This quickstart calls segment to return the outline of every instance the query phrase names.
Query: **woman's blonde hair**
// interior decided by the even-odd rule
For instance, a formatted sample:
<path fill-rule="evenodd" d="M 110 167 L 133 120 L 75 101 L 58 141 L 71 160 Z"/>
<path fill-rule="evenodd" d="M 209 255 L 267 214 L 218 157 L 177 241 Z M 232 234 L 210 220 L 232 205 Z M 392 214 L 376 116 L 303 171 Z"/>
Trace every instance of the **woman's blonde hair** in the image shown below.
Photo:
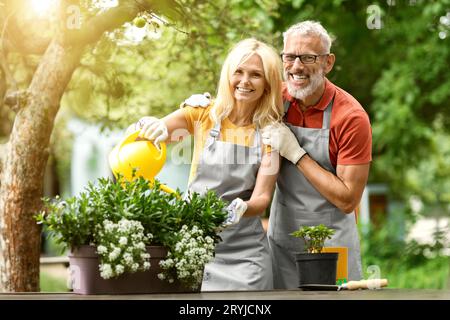
<path fill-rule="evenodd" d="M 230 78 L 239 66 L 254 54 L 258 54 L 262 61 L 266 83 L 266 88 L 259 101 L 253 117 L 253 122 L 257 127 L 262 128 L 270 124 L 281 121 L 283 111 L 282 98 L 282 74 L 281 72 L 282 68 L 280 59 L 275 50 L 270 46 L 256 39 L 250 38 L 241 41 L 235 45 L 229 53 L 224 63 L 222 68 L 218 87 L 216 100 L 210 114 L 213 121 L 217 123 L 227 117 L 235 106 L 236 102 L 230 84 Z"/>

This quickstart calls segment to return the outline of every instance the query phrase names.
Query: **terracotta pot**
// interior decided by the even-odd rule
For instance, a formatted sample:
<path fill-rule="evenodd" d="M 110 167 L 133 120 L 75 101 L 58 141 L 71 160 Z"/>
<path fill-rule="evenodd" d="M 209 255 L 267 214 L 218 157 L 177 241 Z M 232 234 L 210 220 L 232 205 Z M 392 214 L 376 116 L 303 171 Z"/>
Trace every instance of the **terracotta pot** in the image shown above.
<path fill-rule="evenodd" d="M 70 275 L 72 284 L 73 292 L 79 294 L 128 294 L 153 293 L 199 292 L 199 289 L 195 291 L 185 287 L 180 283 L 176 281 L 171 284 L 165 280 L 160 280 L 156 275 L 162 271 L 159 265 L 160 260 L 164 260 L 167 254 L 167 248 L 160 246 L 148 246 L 147 251 L 150 255 L 150 261 L 151 265 L 150 270 L 133 273 L 128 273 L 115 278 L 105 280 L 100 276 L 99 267 L 100 262 L 94 246 L 85 245 L 76 248 L 71 251 L 69 255 L 70 269 Z"/>

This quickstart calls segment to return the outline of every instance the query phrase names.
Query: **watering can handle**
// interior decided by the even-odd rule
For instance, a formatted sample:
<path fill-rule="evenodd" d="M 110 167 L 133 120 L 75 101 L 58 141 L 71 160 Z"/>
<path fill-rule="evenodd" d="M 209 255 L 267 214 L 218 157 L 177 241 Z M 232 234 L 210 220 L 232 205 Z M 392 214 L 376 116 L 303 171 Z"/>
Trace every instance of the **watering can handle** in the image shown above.
<path fill-rule="evenodd" d="M 140 130 L 136 130 L 138 131 L 133 132 L 123 139 L 119 146 L 118 150 L 120 153 L 120 151 L 124 145 L 134 142 L 135 142 L 138 137 Z M 155 160 L 161 160 L 161 159 L 166 152 L 166 144 L 162 142 L 160 144 L 161 148 L 159 148 L 155 146 L 159 151 L 159 155 L 157 159 Z"/>

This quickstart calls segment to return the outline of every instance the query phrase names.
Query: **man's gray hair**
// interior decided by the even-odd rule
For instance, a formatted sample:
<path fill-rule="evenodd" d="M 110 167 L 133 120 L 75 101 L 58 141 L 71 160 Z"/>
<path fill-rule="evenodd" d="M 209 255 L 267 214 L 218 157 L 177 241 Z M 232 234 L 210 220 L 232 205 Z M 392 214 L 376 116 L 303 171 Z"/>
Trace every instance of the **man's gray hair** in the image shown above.
<path fill-rule="evenodd" d="M 320 22 L 308 20 L 309 21 L 304 21 L 291 26 L 287 31 L 283 33 L 284 46 L 287 40 L 288 36 L 292 34 L 307 35 L 319 36 L 326 51 L 326 53 L 329 53 L 331 48 L 332 40 L 326 29 L 322 26 Z"/>

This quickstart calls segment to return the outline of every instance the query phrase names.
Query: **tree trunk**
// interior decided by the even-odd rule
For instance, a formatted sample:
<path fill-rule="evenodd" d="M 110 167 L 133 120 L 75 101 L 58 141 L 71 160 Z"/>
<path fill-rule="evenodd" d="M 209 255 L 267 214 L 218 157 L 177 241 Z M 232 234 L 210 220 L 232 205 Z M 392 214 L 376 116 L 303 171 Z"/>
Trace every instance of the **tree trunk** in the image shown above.
<path fill-rule="evenodd" d="M 17 95 L 16 105 L 12 106 L 14 111 L 18 109 L 8 143 L 0 146 L 0 291 L 25 292 L 39 290 L 40 228 L 33 217 L 41 210 L 42 203 L 44 174 L 49 152 L 49 142 L 55 118 L 60 106 L 60 101 L 76 67 L 79 63 L 83 49 L 88 45 L 97 42 L 105 31 L 113 30 L 133 18 L 142 10 L 160 9 L 164 13 L 178 12 L 179 6 L 171 0 L 151 1 L 124 0 L 120 5 L 90 19 L 81 30 L 66 30 L 60 35 L 64 45 L 57 40 L 52 40 L 43 56 L 26 93 Z"/>
<path fill-rule="evenodd" d="M 33 217 L 41 210 L 42 202 L 44 174 L 49 153 L 48 148 L 55 118 L 60 106 L 60 100 L 71 77 L 80 60 L 81 54 L 81 49 L 75 49 L 67 50 L 54 39 L 47 49 L 28 89 L 24 106 L 18 111 L 8 143 L 4 146 L 3 163 L 0 174 L 0 291 L 24 292 L 29 291 L 39 291 L 40 228 Z"/>

